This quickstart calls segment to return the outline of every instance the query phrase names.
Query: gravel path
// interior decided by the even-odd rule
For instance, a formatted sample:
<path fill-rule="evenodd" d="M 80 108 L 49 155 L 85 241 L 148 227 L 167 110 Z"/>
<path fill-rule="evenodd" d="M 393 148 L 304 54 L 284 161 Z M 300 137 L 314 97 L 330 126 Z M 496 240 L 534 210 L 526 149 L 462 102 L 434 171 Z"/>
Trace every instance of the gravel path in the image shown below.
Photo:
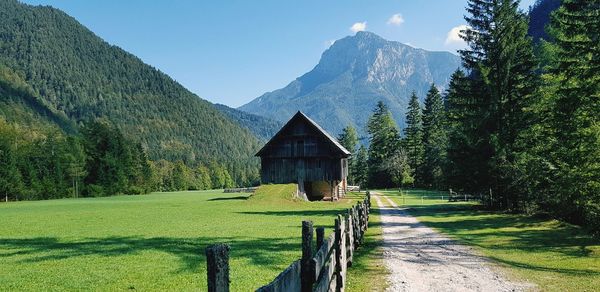
<path fill-rule="evenodd" d="M 478 255 L 468 246 L 460 245 L 453 241 L 420 223 L 416 218 L 409 215 L 387 197 L 381 194 L 375 194 L 373 197 L 380 209 L 384 241 L 384 261 L 391 274 L 389 281 L 389 291 L 522 291 L 532 287 L 523 284 L 511 282 L 507 280 L 490 266 L 488 260 Z M 387 204 L 383 204 L 382 200 L 386 200 Z"/>

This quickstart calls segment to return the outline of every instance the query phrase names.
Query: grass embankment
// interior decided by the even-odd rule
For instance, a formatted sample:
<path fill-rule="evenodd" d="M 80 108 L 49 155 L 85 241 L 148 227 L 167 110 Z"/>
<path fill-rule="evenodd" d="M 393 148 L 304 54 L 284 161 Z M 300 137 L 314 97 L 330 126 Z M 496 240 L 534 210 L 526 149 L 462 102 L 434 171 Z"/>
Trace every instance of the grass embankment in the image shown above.
<path fill-rule="evenodd" d="M 304 202 L 291 199 L 294 185 L 263 186 L 255 196 L 248 198 L 248 194 L 226 194 L 216 191 L 158 193 L 142 196 L 123 196 L 83 199 L 70 199 L 0 204 L 0 264 L 0 290 L 128 290 L 206 290 L 206 267 L 204 248 L 210 244 L 223 242 L 231 244 L 231 291 L 247 291 L 267 283 L 301 255 L 301 220 L 306 219 L 312 220 L 316 226 L 325 226 L 327 234 L 331 233 L 335 216 L 359 200 L 358 196 L 351 196 L 338 202 Z"/>
<path fill-rule="evenodd" d="M 475 203 L 449 203 L 439 197 L 448 193 L 418 191 L 409 191 L 403 197 L 397 192 L 384 192 L 398 204 L 410 207 L 409 212 L 423 223 L 444 233 L 466 244 L 473 246 L 484 255 L 492 259 L 507 271 L 511 276 L 537 285 L 542 291 L 597 291 L 600 286 L 600 240 L 595 239 L 579 227 L 553 220 L 521 215 L 482 211 L 478 209 Z"/>

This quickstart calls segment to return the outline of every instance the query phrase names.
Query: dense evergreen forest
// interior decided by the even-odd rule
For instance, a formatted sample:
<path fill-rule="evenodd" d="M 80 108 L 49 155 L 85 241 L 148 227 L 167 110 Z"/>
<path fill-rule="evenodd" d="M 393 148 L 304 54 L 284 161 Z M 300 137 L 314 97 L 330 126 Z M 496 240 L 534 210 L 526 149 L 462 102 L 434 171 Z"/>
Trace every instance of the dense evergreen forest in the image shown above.
<path fill-rule="evenodd" d="M 347 128 L 339 140 L 355 153 L 351 166 L 351 182 L 372 187 L 411 186 L 454 190 L 480 196 L 484 204 L 490 208 L 519 212 L 542 213 L 590 227 L 600 233 L 600 0 L 564 0 L 559 8 L 552 13 L 547 30 L 549 37 L 536 44 L 528 34 L 528 16 L 518 9 L 518 0 L 469 0 L 466 19 L 470 27 L 463 32 L 463 37 L 470 47 L 461 51 L 464 69 L 453 73 L 449 89 L 442 95 L 433 84 L 422 106 L 414 93 L 409 104 L 406 118 L 407 124 L 402 136 L 383 102 L 377 105 L 369 122 L 370 143 L 367 156 L 364 148 L 358 150 L 355 142 L 346 142 L 352 129 Z M 548 1 L 538 1 L 533 11 L 540 5 L 546 5 Z"/>
<path fill-rule="evenodd" d="M 0 65 L 0 166 L 0 194 L 3 200 L 45 199 L 86 196 L 101 196 L 117 194 L 140 194 L 155 190 L 167 191 L 172 190 L 204 189 L 230 187 L 236 184 L 224 165 L 213 160 L 202 163 L 198 163 L 191 167 L 179 160 L 175 162 L 164 160 L 151 161 L 147 156 L 147 151 L 142 145 L 124 137 L 118 128 L 105 119 L 97 119 L 78 126 L 63 115 L 57 114 L 44 105 L 44 101 L 17 75 L 9 69 Z"/>
<path fill-rule="evenodd" d="M 5 127 L 14 128 L 18 131 L 35 132 L 42 136 L 62 135 L 66 139 L 81 139 L 86 123 L 99 120 L 109 124 L 111 129 L 120 133 L 131 144 L 139 145 L 154 164 L 156 173 L 164 177 L 158 187 L 150 189 L 168 190 L 254 184 L 258 182 L 258 160 L 252 156 L 259 147 L 259 140 L 247 129 L 215 108 L 212 104 L 196 96 L 166 75 L 119 48 L 108 44 L 88 30 L 71 17 L 54 8 L 22 4 L 15 0 L 2 0 L 0 4 L 0 83 L 0 115 Z M 221 179 L 210 184 L 192 178 L 197 171 L 220 174 Z M 172 173 L 181 174 L 186 179 L 168 178 Z M 49 135 L 48 129 L 52 129 L 56 134 Z M 40 199 L 48 196 L 40 193 Z"/>

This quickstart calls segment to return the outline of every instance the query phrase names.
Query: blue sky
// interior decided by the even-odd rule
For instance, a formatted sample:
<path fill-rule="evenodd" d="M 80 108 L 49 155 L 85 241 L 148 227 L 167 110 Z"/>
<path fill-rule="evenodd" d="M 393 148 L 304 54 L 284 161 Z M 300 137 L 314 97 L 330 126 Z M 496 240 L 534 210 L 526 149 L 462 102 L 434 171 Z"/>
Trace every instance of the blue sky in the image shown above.
<path fill-rule="evenodd" d="M 272 0 L 250 1 L 245 0 L 233 1 L 168 0 L 162 1 L 137 0 L 22 0 L 26 3 L 37 5 L 50 5 L 66 12 L 105 40 L 130 52 L 167 74 L 204 99 L 237 107 L 267 92 L 283 87 L 296 78 L 312 69 L 317 63 L 322 52 L 335 40 L 353 34 L 357 30 L 364 29 L 378 34 L 387 39 L 398 41 L 429 50 L 454 51 L 462 45 L 449 34 L 453 28 L 466 24 L 463 18 L 466 0 L 380 0 L 376 1 L 336 0 L 308 0 L 298 1 Z M 523 0 L 520 6 L 526 10 L 535 0 Z"/>

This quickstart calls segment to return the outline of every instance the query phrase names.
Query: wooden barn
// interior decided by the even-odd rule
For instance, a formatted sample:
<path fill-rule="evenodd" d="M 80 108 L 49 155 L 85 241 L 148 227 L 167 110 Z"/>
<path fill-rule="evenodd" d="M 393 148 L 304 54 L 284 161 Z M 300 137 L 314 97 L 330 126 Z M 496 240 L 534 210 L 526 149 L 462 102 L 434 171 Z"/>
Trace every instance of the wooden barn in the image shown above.
<path fill-rule="evenodd" d="M 316 123 L 299 110 L 273 137 L 256 155 L 261 158 L 261 183 L 273 183 L 277 184 L 290 183 L 297 183 L 299 195 L 309 200 L 317 200 L 328 199 L 335 200 L 345 195 L 347 185 L 348 159 L 351 153 Z"/>

